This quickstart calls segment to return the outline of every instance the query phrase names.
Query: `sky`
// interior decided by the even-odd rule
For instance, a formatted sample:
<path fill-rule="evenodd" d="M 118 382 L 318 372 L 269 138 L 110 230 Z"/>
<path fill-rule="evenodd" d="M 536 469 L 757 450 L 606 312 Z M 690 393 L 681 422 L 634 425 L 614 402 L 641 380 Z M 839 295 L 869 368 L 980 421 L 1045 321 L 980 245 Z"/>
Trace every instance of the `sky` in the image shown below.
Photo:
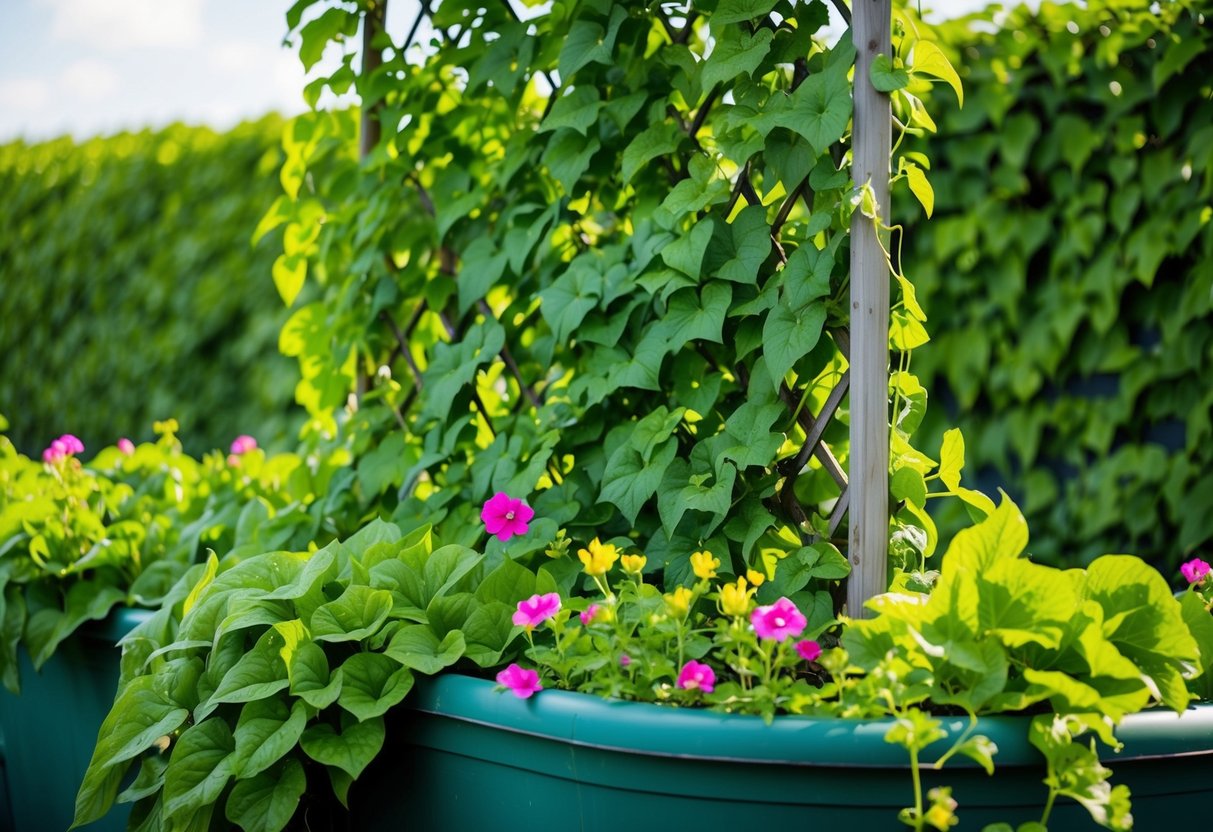
<path fill-rule="evenodd" d="M 19 138 L 38 140 L 68 134 L 80 138 L 183 121 L 222 129 L 273 110 L 291 115 L 305 109 L 301 92 L 306 80 L 296 54 L 282 45 L 286 30 L 284 15 L 291 0 L 0 0 L 0 144 Z M 388 29 L 400 40 L 419 8 L 415 0 L 393 0 L 389 5 Z M 924 9 L 933 8 L 950 16 L 981 8 L 988 0 L 922 0 Z"/>

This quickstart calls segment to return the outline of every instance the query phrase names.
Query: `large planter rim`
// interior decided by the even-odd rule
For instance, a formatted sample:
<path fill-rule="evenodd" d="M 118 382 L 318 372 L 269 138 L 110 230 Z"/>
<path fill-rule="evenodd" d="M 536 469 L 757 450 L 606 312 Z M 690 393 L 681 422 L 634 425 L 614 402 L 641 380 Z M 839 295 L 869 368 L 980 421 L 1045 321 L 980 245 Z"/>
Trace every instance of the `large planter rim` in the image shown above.
<path fill-rule="evenodd" d="M 761 717 L 638 702 L 604 699 L 598 696 L 550 689 L 522 701 L 488 680 L 456 674 L 443 674 L 419 681 L 408 704 L 414 711 L 589 748 L 661 757 L 814 767 L 904 768 L 908 761 L 905 751 L 883 739 L 894 720 L 873 720 L 779 716 L 768 725 Z M 1119 752 L 1101 746 L 1101 756 L 1111 763 L 1181 756 L 1213 759 L 1213 704 L 1200 704 L 1177 716 L 1173 711 L 1153 710 L 1127 716 L 1115 731 L 1125 747 Z M 997 767 L 1041 767 L 1044 758 L 1028 741 L 1029 715 L 980 717 L 975 731 L 988 737 L 998 746 Z M 941 717 L 949 738 L 956 738 L 968 728 L 967 717 Z M 928 748 L 923 761 L 931 764 L 950 744 L 941 741 Z M 949 767 L 978 765 L 964 757 L 949 762 Z"/>
<path fill-rule="evenodd" d="M 114 608 L 102 619 L 89 622 L 79 630 L 80 635 L 86 639 L 115 645 L 124 638 L 134 629 L 152 617 L 155 611 L 147 608 L 119 606 Z"/>

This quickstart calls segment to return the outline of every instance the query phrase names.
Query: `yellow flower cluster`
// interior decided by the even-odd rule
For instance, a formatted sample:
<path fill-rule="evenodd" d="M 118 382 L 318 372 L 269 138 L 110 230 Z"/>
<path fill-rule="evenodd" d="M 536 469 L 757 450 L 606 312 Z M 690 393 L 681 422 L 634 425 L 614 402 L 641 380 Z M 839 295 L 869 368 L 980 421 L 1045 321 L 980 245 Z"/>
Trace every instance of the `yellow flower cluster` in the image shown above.
<path fill-rule="evenodd" d="M 647 562 L 647 558 L 639 554 L 630 554 L 621 556 L 621 566 L 625 572 L 634 575 L 640 575 L 643 571 Z"/>
<path fill-rule="evenodd" d="M 691 603 L 693 599 L 693 594 L 691 590 L 682 586 L 678 586 L 673 593 L 666 593 L 664 597 L 667 609 L 670 614 L 679 618 L 684 618 L 688 615 Z"/>
<path fill-rule="evenodd" d="M 722 586 L 719 595 L 720 609 L 726 615 L 733 617 L 744 617 L 749 611 L 750 599 L 755 592 L 754 588 L 747 588 L 747 578 L 739 577 L 735 583 L 727 583 Z"/>
<path fill-rule="evenodd" d="M 720 565 L 720 560 L 714 557 L 711 552 L 706 550 L 693 553 L 690 559 L 693 572 L 700 580 L 707 580 L 716 576 L 716 570 Z"/>
<path fill-rule="evenodd" d="M 602 544 L 596 536 L 589 544 L 587 549 L 580 549 L 578 553 L 579 558 L 583 564 L 586 574 L 592 576 L 600 576 L 605 575 L 619 558 L 618 548 L 612 544 Z"/>

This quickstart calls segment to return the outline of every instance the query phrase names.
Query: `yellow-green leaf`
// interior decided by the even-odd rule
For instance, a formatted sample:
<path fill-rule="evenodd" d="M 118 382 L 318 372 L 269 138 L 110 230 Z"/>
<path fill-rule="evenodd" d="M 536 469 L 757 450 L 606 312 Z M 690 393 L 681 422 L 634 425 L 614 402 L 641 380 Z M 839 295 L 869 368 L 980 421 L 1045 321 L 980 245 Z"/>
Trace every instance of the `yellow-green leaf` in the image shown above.
<path fill-rule="evenodd" d="M 959 103 L 963 108 L 963 89 L 959 76 L 944 53 L 933 42 L 920 40 L 915 44 L 911 72 L 915 74 L 923 74 L 938 78 L 948 83 L 956 93 Z"/>
<path fill-rule="evenodd" d="M 928 217 L 933 214 L 934 200 L 934 191 L 923 169 L 914 163 L 905 163 L 905 170 L 910 188 L 925 210 Z"/>

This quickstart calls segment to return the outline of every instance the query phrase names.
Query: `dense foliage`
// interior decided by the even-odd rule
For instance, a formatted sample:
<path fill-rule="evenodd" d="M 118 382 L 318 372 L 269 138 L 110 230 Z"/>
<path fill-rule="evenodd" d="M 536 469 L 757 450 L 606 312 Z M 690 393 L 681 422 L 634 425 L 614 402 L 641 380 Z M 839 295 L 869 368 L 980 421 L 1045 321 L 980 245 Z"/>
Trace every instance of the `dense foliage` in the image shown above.
<path fill-rule="evenodd" d="M 1035 531 L 1035 555 L 1079 565 L 1104 551 L 1136 551 L 1172 575 L 1181 558 L 1213 537 L 1213 159 L 1213 31 L 1208 0 L 1173 0 L 1155 5 L 1129 0 L 1094 0 L 1083 7 L 1042 3 L 1038 14 L 1016 9 L 996 28 L 970 29 L 963 20 L 939 28 L 937 35 L 964 67 L 965 107 L 959 111 L 948 95 L 930 97 L 940 131 L 921 143 L 931 154 L 935 200 L 933 220 L 911 226 L 902 254 L 925 307 L 949 312 L 933 322 L 934 343 L 913 365 L 926 387 L 955 396 L 955 408 L 935 407 L 924 430 L 928 435 L 959 423 L 971 445 L 971 456 L 995 467 L 1018 497 Z M 917 209 L 906 201 L 901 216 Z"/>
<path fill-rule="evenodd" d="M 355 116 L 322 111 L 297 119 L 286 133 L 283 196 L 265 217 L 262 231 L 284 223 L 283 299 L 292 304 L 301 286 L 316 284 L 316 300 L 299 306 L 282 332 L 281 348 L 300 361 L 299 401 L 312 413 L 314 436 L 338 430 L 333 414 L 352 391 L 367 391 L 346 426 L 370 452 L 360 460 L 355 490 L 368 503 L 383 495 L 384 514 L 406 528 L 430 522 L 445 541 L 473 541 L 475 508 L 496 490 L 531 499 L 544 524 L 539 541 L 566 525 L 571 537 L 640 545 L 670 586 L 688 578 L 690 554 L 707 547 L 721 558 L 724 574 L 742 574 L 836 537 L 847 452 L 846 409 L 829 422 L 831 391 L 847 379 L 847 234 L 853 210 L 875 211 L 855 193 L 847 173 L 853 47 L 845 37 L 831 50 L 813 37 L 828 19 L 824 3 L 744 2 L 697 3 L 689 18 L 662 6 L 600 2 L 558 5 L 521 23 L 509 4 L 444 3 L 431 17 L 436 33 L 425 49 L 375 36 L 384 58 L 355 73 L 351 43 L 359 18 L 347 5 L 300 2 L 288 16 L 308 66 L 332 43 L 345 50 L 345 63 L 310 89 L 356 87 L 365 102 L 364 137 L 379 137 L 363 161 L 354 153 Z M 925 394 L 911 375 L 897 374 L 896 464 L 917 525 L 933 460 L 907 443 L 925 407 Z M 920 93 L 934 76 L 955 79 L 945 59 L 926 43 L 900 74 Z M 922 311 L 909 296 L 896 313 L 893 347 L 908 352 L 925 337 Z M 903 556 L 918 561 L 935 543 L 931 530 L 907 534 Z M 804 602 L 827 620 L 834 606 L 821 588 Z M 908 56 L 916 40 L 909 30 L 900 48 Z"/>
<path fill-rule="evenodd" d="M 149 440 L 153 420 L 178 417 L 190 451 L 200 454 L 254 428 L 263 442 L 293 432 L 297 419 L 288 416 L 291 392 L 290 363 L 275 354 L 275 337 L 285 317 L 274 310 L 271 272 L 274 245 L 250 248 L 250 231 L 279 190 L 275 178 L 283 120 L 271 116 L 224 133 L 181 126 L 76 143 L 67 138 L 31 145 L 19 141 L 0 148 L 0 186 L 7 218 L 0 228 L 0 351 L 6 368 L 0 378 L 0 406 L 12 421 L 10 436 L 16 447 L 33 456 L 64 430 L 77 430 L 87 447 L 101 447 L 123 436 Z"/>

